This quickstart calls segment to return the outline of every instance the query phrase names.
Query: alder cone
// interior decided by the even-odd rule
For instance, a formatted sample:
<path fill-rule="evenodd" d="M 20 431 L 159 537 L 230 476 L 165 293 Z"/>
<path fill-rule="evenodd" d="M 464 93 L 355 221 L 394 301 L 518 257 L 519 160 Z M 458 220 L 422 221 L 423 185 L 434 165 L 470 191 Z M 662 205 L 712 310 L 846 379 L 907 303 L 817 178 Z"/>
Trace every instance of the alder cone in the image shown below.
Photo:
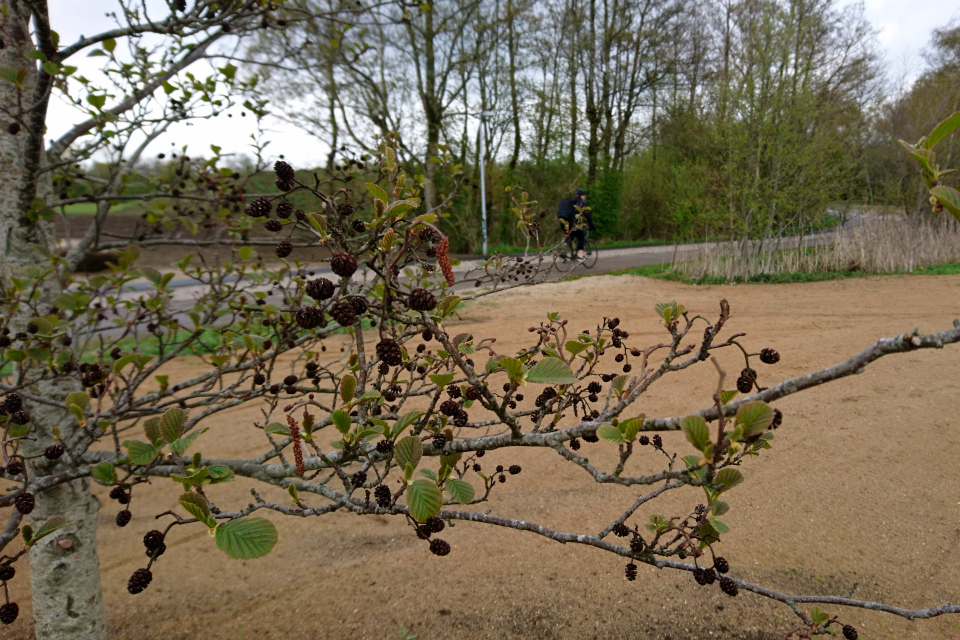
<path fill-rule="evenodd" d="M 419 311 L 432 311 L 436 306 L 437 302 L 433 293 L 426 289 L 422 288 L 417 288 L 412 290 L 409 296 L 409 305 L 412 310 Z"/>
<path fill-rule="evenodd" d="M 376 351 L 377 355 L 383 362 L 389 366 L 398 366 L 402 364 L 402 353 L 399 344 L 393 339 L 387 338 L 380 341 L 376 346 Z"/>
<path fill-rule="evenodd" d="M 142 568 L 136 570 L 129 580 L 128 583 L 128 592 L 134 595 L 143 592 L 152 581 L 152 572 L 148 569 Z"/>
<path fill-rule="evenodd" d="M 275 162 L 274 169 L 278 180 L 285 182 L 292 182 L 295 178 L 295 172 L 290 164 L 282 160 Z"/>
<path fill-rule="evenodd" d="M 354 298 L 349 301 L 353 307 L 357 316 L 361 316 L 365 314 L 368 309 L 368 305 L 365 298 L 360 297 Z"/>
<path fill-rule="evenodd" d="M 318 301 L 331 298 L 334 294 L 334 284 L 328 279 L 324 278 L 320 278 L 308 282 L 305 288 L 307 295 Z"/>
<path fill-rule="evenodd" d="M 26 515 L 30 514 L 33 510 L 35 505 L 35 499 L 33 494 L 29 492 L 25 492 L 16 498 L 15 503 L 15 507 L 21 514 Z"/>
<path fill-rule="evenodd" d="M 330 308 L 329 312 L 334 319 L 342 326 L 349 326 L 353 325 L 356 319 L 356 309 L 350 302 L 344 301 L 339 301 Z"/>
<path fill-rule="evenodd" d="M 260 197 L 256 199 L 246 210 L 247 215 L 254 217 L 264 217 L 268 216 L 272 208 L 271 202 L 265 198 Z"/>
<path fill-rule="evenodd" d="M 19 613 L 19 608 L 17 603 L 7 603 L 0 606 L 0 621 L 5 625 L 9 625 L 16 621 Z"/>
<path fill-rule="evenodd" d="M 331 269 L 335 274 L 344 278 L 349 278 L 357 271 L 357 261 L 355 257 L 344 252 L 339 252 L 331 258 Z"/>
<path fill-rule="evenodd" d="M 449 247 L 449 240 L 445 235 L 440 241 L 436 249 L 436 257 L 448 285 L 453 286 L 455 282 L 452 266 L 448 255 Z"/>
<path fill-rule="evenodd" d="M 305 329 L 313 329 L 319 326 L 323 323 L 323 313 L 315 307 L 309 306 L 303 306 L 296 314 L 295 319 L 298 325 Z"/>
<path fill-rule="evenodd" d="M 278 258 L 285 258 L 291 254 L 293 249 L 293 245 L 289 241 L 283 240 L 276 246 L 275 253 Z"/>

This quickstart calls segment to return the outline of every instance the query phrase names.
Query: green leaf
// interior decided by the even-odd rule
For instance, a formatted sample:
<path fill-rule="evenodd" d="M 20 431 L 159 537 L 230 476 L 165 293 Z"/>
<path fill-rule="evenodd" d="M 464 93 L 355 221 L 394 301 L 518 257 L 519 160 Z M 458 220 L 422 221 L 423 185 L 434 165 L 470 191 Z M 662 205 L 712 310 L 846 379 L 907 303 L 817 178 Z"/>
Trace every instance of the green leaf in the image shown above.
<path fill-rule="evenodd" d="M 219 549 L 234 559 L 255 559 L 269 554 L 278 540 L 277 530 L 270 520 L 258 517 L 249 517 L 230 521 L 217 527 L 216 532 L 216 543 Z"/>
<path fill-rule="evenodd" d="M 43 62 L 42 68 L 45 73 L 50 76 L 54 76 L 58 74 L 60 70 L 60 66 L 56 63 L 51 61 Z"/>
<path fill-rule="evenodd" d="M 421 411 L 413 411 L 405 414 L 395 422 L 391 434 L 391 439 L 395 439 L 405 428 L 413 423 L 425 413 Z"/>
<path fill-rule="evenodd" d="M 411 516 L 418 522 L 424 522 L 438 513 L 442 505 L 442 492 L 435 482 L 425 479 L 419 479 L 410 484 L 406 496 L 406 500 Z"/>
<path fill-rule="evenodd" d="M 145 466 L 154 460 L 160 451 L 153 445 L 134 440 L 124 441 L 123 445 L 127 450 L 128 457 L 132 465 Z"/>
<path fill-rule="evenodd" d="M 137 360 L 140 357 L 136 354 L 131 354 L 121 358 L 117 360 L 114 364 L 113 370 L 118 373 L 127 365 Z"/>
<path fill-rule="evenodd" d="M 202 495 L 192 491 L 182 494 L 179 498 L 179 503 L 191 516 L 205 523 L 210 514 L 208 502 Z"/>
<path fill-rule="evenodd" d="M 708 520 L 716 532 L 720 534 L 724 534 L 730 531 L 730 527 L 725 523 L 713 517 L 709 517 Z"/>
<path fill-rule="evenodd" d="M 213 465 L 205 468 L 208 472 L 208 476 L 211 480 L 210 484 L 222 483 L 232 481 L 235 477 L 234 471 L 225 465 Z"/>
<path fill-rule="evenodd" d="M 340 433 L 345 433 L 350 429 L 351 421 L 350 415 L 345 410 L 337 410 L 330 415 L 334 425 Z"/>
<path fill-rule="evenodd" d="M 117 481 L 117 474 L 114 465 L 105 461 L 99 463 L 92 469 L 91 474 L 93 477 L 102 482 L 108 484 L 115 484 Z"/>
<path fill-rule="evenodd" d="M 618 399 L 622 396 L 631 376 L 627 375 L 618 375 L 613 381 L 611 387 L 613 396 Z"/>
<path fill-rule="evenodd" d="M 394 452 L 394 458 L 401 467 L 406 467 L 409 463 L 415 469 L 421 460 L 423 451 L 422 443 L 417 437 L 411 436 L 407 436 L 396 442 Z"/>
<path fill-rule="evenodd" d="M 597 429 L 596 434 L 599 438 L 608 442 L 621 444 L 625 441 L 623 435 L 618 428 L 608 424 L 604 424 Z"/>
<path fill-rule="evenodd" d="M 930 150 L 943 138 L 955 130 L 960 126 L 960 112 L 956 112 L 937 125 L 933 131 L 926 137 L 923 144 L 923 148 Z"/>
<path fill-rule="evenodd" d="M 773 410 L 767 403 L 759 401 L 755 401 L 746 403 L 740 407 L 736 415 L 737 423 L 743 430 L 743 437 L 749 437 L 765 430 L 769 427 L 774 418 L 774 414 Z"/>
<path fill-rule="evenodd" d="M 565 344 L 565 349 L 571 353 L 571 354 L 576 355 L 581 352 L 587 349 L 588 345 L 583 343 L 576 340 L 568 340 Z"/>
<path fill-rule="evenodd" d="M 264 429 L 266 433 L 270 433 L 282 435 L 288 438 L 291 434 L 288 426 L 278 422 L 274 422 L 268 424 Z"/>
<path fill-rule="evenodd" d="M 56 516 L 49 519 L 31 536 L 30 542 L 31 546 L 41 539 L 53 533 L 67 524 L 67 519 L 62 516 Z"/>
<path fill-rule="evenodd" d="M 176 407 L 167 410 L 161 417 L 159 424 L 161 436 L 168 444 L 177 440 L 184 434 L 184 425 L 187 415 L 185 410 Z"/>
<path fill-rule="evenodd" d="M 718 517 L 723 515 L 729 511 L 729 504 L 721 500 L 717 500 L 713 503 L 712 510 L 713 515 Z"/>
<path fill-rule="evenodd" d="M 373 183 L 366 183 L 365 185 L 369 191 L 375 198 L 379 199 L 385 203 L 389 200 L 389 198 L 385 190 L 379 186 Z"/>
<path fill-rule="evenodd" d="M 937 198 L 937 201 L 960 221 L 960 192 L 953 188 L 948 186 L 937 186 L 930 189 L 930 193 Z"/>
<path fill-rule="evenodd" d="M 829 615 L 825 613 L 818 607 L 813 607 L 811 610 L 811 619 L 815 627 L 817 627 L 829 620 Z"/>
<path fill-rule="evenodd" d="M 696 448 L 703 452 L 709 442 L 709 430 L 706 421 L 700 416 L 696 415 L 692 415 L 684 418 L 681 422 L 680 426 L 688 441 Z"/>
<path fill-rule="evenodd" d="M 89 397 L 85 392 L 79 391 L 70 393 L 66 398 L 65 403 L 68 407 L 72 406 L 76 406 L 83 410 L 91 402 Z"/>
<path fill-rule="evenodd" d="M 195 430 L 188 435 L 171 443 L 170 446 L 171 451 L 179 455 L 181 455 L 185 453 L 193 443 L 200 435 L 208 430 L 208 428 L 204 428 L 199 430 Z"/>
<path fill-rule="evenodd" d="M 430 374 L 429 377 L 431 381 L 435 384 L 442 390 L 447 385 L 451 383 L 454 379 L 456 374 L 454 372 L 446 374 Z"/>
<path fill-rule="evenodd" d="M 428 478 L 436 482 L 438 479 L 436 472 L 430 469 L 421 469 L 420 474 L 427 478 Z"/>
<path fill-rule="evenodd" d="M 467 481 L 460 479 L 453 478 L 448 480 L 445 485 L 446 490 L 450 493 L 454 500 L 462 504 L 466 504 L 473 500 L 475 495 L 474 487 Z"/>
<path fill-rule="evenodd" d="M 714 478 L 714 484 L 718 491 L 725 491 L 734 487 L 743 482 L 744 478 L 742 474 L 739 470 L 733 468 L 727 467 L 718 472 Z"/>
<path fill-rule="evenodd" d="M 721 392 L 721 404 L 727 404 L 731 400 L 739 394 L 738 390 L 727 390 Z"/>
<path fill-rule="evenodd" d="M 349 404 L 354 399 L 354 395 L 357 387 L 357 379 L 351 374 L 346 374 L 341 378 L 340 389 L 340 395 L 343 402 Z"/>
<path fill-rule="evenodd" d="M 642 416 L 635 418 L 631 418 L 620 422 L 618 427 L 623 436 L 624 442 L 632 442 L 642 427 L 645 420 L 646 419 Z"/>
<path fill-rule="evenodd" d="M 524 372 L 523 365 L 521 361 L 515 358 L 501 358 L 498 362 L 499 366 L 506 371 L 511 382 L 517 382 L 522 381 Z"/>
<path fill-rule="evenodd" d="M 526 376 L 526 380 L 533 383 L 558 384 L 573 384 L 578 380 L 568 365 L 561 360 L 554 358 L 544 358 L 528 371 Z"/>
<path fill-rule="evenodd" d="M 103 41 L 102 44 L 103 48 L 108 52 L 113 52 L 116 46 L 116 39 L 110 38 Z"/>
<path fill-rule="evenodd" d="M 160 432 L 160 427 L 159 425 L 160 419 L 156 417 L 148 419 L 144 422 L 144 431 L 146 436 L 151 443 L 155 445 L 162 440 L 162 436 Z"/>

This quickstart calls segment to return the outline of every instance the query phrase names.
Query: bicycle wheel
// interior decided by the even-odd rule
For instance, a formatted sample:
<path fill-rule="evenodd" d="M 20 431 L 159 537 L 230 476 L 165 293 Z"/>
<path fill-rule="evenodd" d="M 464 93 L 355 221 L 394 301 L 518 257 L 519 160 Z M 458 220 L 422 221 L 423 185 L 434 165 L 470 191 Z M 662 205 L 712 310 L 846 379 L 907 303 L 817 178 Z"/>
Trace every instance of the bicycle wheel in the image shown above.
<path fill-rule="evenodd" d="M 564 273 L 570 271 L 576 264 L 575 254 L 572 250 L 569 241 L 565 241 L 562 245 L 553 251 L 554 259 L 554 266 L 559 272 Z"/>
<path fill-rule="evenodd" d="M 596 265 L 598 258 L 598 250 L 596 245 L 592 239 L 588 238 L 584 246 L 585 251 L 584 256 L 583 266 L 588 269 L 592 268 Z"/>

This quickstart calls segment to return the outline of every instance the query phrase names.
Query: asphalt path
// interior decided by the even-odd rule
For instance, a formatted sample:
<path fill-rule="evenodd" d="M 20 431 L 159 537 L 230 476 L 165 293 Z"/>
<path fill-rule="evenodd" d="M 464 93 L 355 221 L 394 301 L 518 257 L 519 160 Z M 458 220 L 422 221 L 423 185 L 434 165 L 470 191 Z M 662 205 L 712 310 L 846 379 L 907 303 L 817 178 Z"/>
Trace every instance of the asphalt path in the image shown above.
<path fill-rule="evenodd" d="M 608 249 L 600 249 L 596 263 L 590 270 L 581 264 L 566 272 L 555 269 L 537 281 L 556 281 L 568 276 L 609 272 L 694 258 L 701 251 L 708 249 L 718 249 L 722 251 L 734 251 L 740 246 L 734 242 L 716 243 L 693 243 Z M 173 292 L 172 307 L 178 320 L 187 327 L 191 324 L 185 313 L 192 305 L 195 298 L 202 293 L 204 286 L 189 278 L 176 277 L 168 283 Z M 474 289 L 474 283 L 485 261 L 482 256 L 462 256 L 460 265 L 453 267 L 457 282 L 453 290 L 469 292 Z M 149 293 L 154 287 L 151 282 L 145 280 L 129 283 L 119 297 L 134 299 Z M 806 234 L 802 239 L 805 246 L 817 246 L 831 243 L 836 233 L 832 230 Z M 763 250 L 786 249 L 796 249 L 802 238 L 798 236 L 767 240 Z M 304 267 L 313 277 L 336 278 L 328 266 L 317 265 Z M 105 323 L 93 331 L 107 338 L 120 333 L 120 329 Z M 508 266 L 515 263 L 518 256 L 509 256 L 505 262 Z M 861 224 L 863 220 L 851 219 L 845 227 Z M 751 252 L 759 249 L 757 241 L 752 241 L 749 246 Z M 270 284 L 255 289 L 270 290 Z M 363 276 L 362 270 L 358 275 Z"/>

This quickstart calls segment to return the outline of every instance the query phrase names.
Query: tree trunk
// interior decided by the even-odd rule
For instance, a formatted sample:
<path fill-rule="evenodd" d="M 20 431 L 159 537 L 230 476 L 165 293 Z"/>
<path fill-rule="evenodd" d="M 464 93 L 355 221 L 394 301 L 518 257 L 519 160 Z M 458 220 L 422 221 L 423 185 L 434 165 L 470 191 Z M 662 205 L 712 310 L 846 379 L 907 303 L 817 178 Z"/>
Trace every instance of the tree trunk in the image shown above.
<path fill-rule="evenodd" d="M 8 15 L 1 33 L 6 45 L 0 52 L 0 67 L 28 71 L 21 91 L 11 82 L 0 82 L 0 105 L 7 114 L 15 114 L 22 130 L 16 135 L 0 131 L 0 245 L 4 254 L 0 266 L 0 282 L 7 283 L 26 269 L 42 263 L 45 255 L 55 248 L 52 223 L 32 221 L 28 216 L 34 197 L 51 194 L 50 175 L 38 175 L 45 158 L 43 147 L 48 95 L 46 88 L 50 80 L 25 53 L 36 48 L 30 37 L 30 10 L 19 0 L 0 0 L 0 10 Z M 99 504 L 89 491 L 88 480 L 79 480 L 36 494 L 36 506 L 27 521 L 36 528 L 55 515 L 67 517 L 67 525 L 32 548 L 30 556 L 34 619 L 37 639 L 107 638 L 97 550 L 96 527 Z M 23 441 L 24 455 L 35 455 L 54 442 L 53 430 L 56 426 L 64 438 L 69 438 L 74 422 L 68 413 L 48 406 L 27 403 L 33 441 Z M 53 56 L 45 1 L 33 2 L 38 15 L 34 24 L 40 50 Z M 55 310 L 52 303 L 62 287 L 49 277 L 33 299 L 43 314 Z M 41 381 L 30 392 L 49 398 L 63 398 L 72 390 Z M 11 319 L 14 331 L 20 330 L 29 319 L 25 316 Z M 31 463 L 30 476 L 49 473 L 51 469 L 38 469 L 35 460 Z M 61 459 L 60 469 L 68 465 L 69 455 Z M 28 381 L 32 372 L 24 371 Z"/>

